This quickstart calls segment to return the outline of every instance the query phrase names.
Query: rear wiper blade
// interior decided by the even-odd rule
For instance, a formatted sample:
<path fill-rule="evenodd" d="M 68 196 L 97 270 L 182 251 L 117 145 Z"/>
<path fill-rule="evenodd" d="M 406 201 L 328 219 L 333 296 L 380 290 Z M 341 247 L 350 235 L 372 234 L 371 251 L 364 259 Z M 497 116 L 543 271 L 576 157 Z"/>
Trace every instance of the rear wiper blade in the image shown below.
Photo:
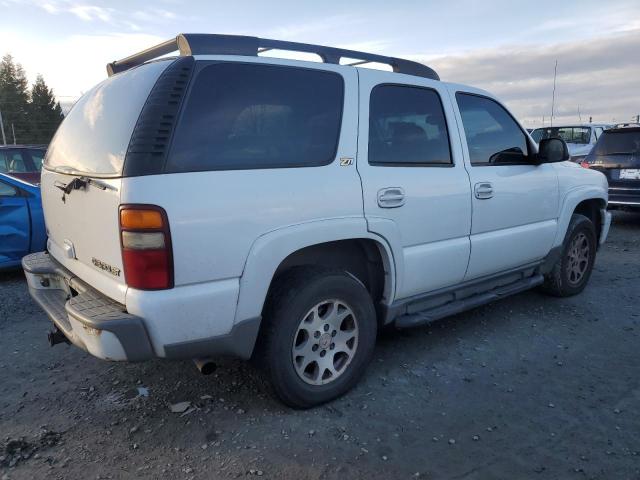
<path fill-rule="evenodd" d="M 63 191 L 62 201 L 65 202 L 66 196 L 70 194 L 73 190 L 85 189 L 89 186 L 92 186 L 101 190 L 113 189 L 112 186 L 104 182 L 86 177 L 76 177 L 67 184 L 57 181 L 54 184 L 55 187 Z"/>

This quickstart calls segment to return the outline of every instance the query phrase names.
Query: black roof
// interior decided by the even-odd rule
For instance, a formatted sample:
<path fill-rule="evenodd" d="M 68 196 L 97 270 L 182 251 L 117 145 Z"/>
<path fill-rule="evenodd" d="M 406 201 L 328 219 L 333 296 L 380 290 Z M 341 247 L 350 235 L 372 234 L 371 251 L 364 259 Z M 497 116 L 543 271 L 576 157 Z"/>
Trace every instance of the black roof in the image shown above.
<path fill-rule="evenodd" d="M 369 63 L 380 63 L 390 65 L 394 72 L 418 76 L 435 80 L 440 80 L 438 74 L 431 68 L 421 63 L 399 58 L 318 45 L 269 39 L 247 36 L 211 34 L 180 34 L 176 37 L 125 58 L 107 64 L 107 71 L 109 76 L 129 69 L 143 63 L 179 50 L 180 56 L 203 55 L 231 55 L 256 56 L 262 52 L 270 50 L 284 50 L 317 54 L 324 63 L 339 64 L 341 59 L 348 59 L 351 63 L 346 64 L 353 66 Z"/>

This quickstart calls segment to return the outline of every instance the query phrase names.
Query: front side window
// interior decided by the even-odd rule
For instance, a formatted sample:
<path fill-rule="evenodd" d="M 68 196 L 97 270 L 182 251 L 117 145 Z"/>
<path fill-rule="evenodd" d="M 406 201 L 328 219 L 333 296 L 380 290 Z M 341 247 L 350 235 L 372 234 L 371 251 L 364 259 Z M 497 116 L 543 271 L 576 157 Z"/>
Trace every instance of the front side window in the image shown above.
<path fill-rule="evenodd" d="M 500 104 L 488 98 L 471 94 L 457 93 L 456 98 L 460 111 L 467 142 L 471 164 L 476 166 L 489 165 L 522 164 L 528 164 L 528 149 L 526 137 L 516 122 Z"/>
<path fill-rule="evenodd" d="M 318 70 L 279 66 L 235 63 L 219 63 L 205 66 L 196 77 L 177 128 L 166 168 L 166 172 L 317 166 L 329 164 L 335 159 L 341 124 L 344 85 L 342 77 L 336 73 Z"/>
<path fill-rule="evenodd" d="M 0 150 L 0 172 L 5 173 L 25 173 L 30 171 L 26 160 L 22 152 L 18 150 L 4 149 L 6 150 Z"/>
<path fill-rule="evenodd" d="M 386 165 L 390 166 L 407 165 L 447 165 L 452 163 L 449 140 L 443 108 L 437 91 L 423 88 L 393 85 L 382 85 L 373 89 L 370 99 L 369 130 L 369 163 L 373 165 Z"/>

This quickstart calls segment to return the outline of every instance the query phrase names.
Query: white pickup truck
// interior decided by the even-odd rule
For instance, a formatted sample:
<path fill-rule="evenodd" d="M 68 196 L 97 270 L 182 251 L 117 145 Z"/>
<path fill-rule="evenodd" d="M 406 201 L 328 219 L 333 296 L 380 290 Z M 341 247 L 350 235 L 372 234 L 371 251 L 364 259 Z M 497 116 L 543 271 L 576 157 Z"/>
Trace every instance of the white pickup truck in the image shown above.
<path fill-rule="evenodd" d="M 505 107 L 489 93 L 472 87 L 442 82 L 431 68 L 407 60 L 319 46 L 250 37 L 186 34 L 108 65 L 108 78 L 81 97 L 62 124 L 48 150 L 42 176 L 42 194 L 48 234 L 47 251 L 24 257 L 23 264 L 31 293 L 55 325 L 50 342 L 67 341 L 105 360 L 138 361 L 153 358 L 193 358 L 206 372 L 214 357 L 224 355 L 258 359 L 270 376 L 275 393 L 287 404 L 301 409 L 331 400 L 355 385 L 371 358 L 378 329 L 391 323 L 400 329 L 423 324 L 536 286 L 560 297 L 579 293 L 587 284 L 599 245 L 605 240 L 610 224 L 605 176 L 570 163 L 566 144 L 557 137 L 540 141 L 539 148 Z M 321 62 L 266 57 L 271 49 L 315 53 Z M 368 63 L 387 64 L 392 71 L 356 67 Z M 167 59 L 166 54 L 178 50 L 181 55 Z"/>

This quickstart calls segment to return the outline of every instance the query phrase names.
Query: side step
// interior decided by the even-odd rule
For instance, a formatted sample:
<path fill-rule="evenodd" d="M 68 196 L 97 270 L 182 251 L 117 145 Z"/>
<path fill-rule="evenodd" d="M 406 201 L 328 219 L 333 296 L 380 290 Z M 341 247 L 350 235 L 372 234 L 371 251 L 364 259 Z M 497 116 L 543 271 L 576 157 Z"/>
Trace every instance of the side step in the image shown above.
<path fill-rule="evenodd" d="M 395 319 L 395 324 L 397 328 L 409 328 L 429 323 L 491 302 L 512 295 L 528 290 L 543 283 L 544 279 L 543 274 L 535 274 L 535 275 L 525 278 L 510 284 L 498 287 L 486 292 L 477 294 L 461 299 L 452 301 L 443 305 L 433 308 L 429 308 L 418 312 L 401 315 Z"/>

